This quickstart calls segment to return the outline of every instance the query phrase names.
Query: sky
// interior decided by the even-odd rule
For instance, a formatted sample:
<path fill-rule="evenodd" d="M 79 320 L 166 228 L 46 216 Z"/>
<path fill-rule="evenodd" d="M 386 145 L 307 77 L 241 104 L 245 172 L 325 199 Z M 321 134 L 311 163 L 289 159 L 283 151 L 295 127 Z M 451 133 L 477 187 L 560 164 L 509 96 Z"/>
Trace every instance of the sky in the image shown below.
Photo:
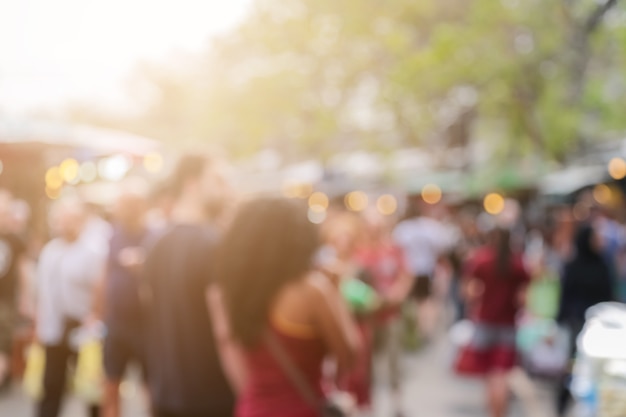
<path fill-rule="evenodd" d="M 124 92 L 124 82 L 141 61 L 164 62 L 176 52 L 196 52 L 206 48 L 210 37 L 228 30 L 244 18 L 252 0 L 0 0 L 0 112 L 19 114 L 36 110 L 57 110 L 72 102 L 87 101 L 106 106 L 121 105 L 127 99 Z"/>

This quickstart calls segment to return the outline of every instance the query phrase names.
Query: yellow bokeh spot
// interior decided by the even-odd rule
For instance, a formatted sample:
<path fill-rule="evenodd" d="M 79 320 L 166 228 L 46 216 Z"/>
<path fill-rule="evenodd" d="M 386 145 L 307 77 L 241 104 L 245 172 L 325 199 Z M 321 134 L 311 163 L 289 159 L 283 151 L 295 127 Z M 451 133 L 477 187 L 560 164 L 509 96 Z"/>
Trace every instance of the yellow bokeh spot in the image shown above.
<path fill-rule="evenodd" d="M 310 184 L 302 184 L 298 186 L 297 192 L 297 196 L 300 198 L 304 199 L 309 197 L 313 192 L 313 186 Z"/>
<path fill-rule="evenodd" d="M 395 213 L 397 209 L 398 205 L 396 198 L 393 195 L 387 194 L 379 197 L 376 204 L 378 212 L 384 215 L 391 215 Z"/>
<path fill-rule="evenodd" d="M 285 197 L 290 198 L 298 198 L 305 199 L 310 197 L 313 192 L 313 187 L 311 184 L 301 183 L 298 184 L 294 183 L 284 185 L 282 190 Z"/>
<path fill-rule="evenodd" d="M 487 213 L 494 215 L 500 214 L 504 210 L 505 206 L 505 200 L 500 194 L 496 193 L 489 193 L 484 199 L 484 208 Z"/>
<path fill-rule="evenodd" d="M 53 200 L 55 200 L 59 198 L 61 194 L 61 188 L 53 188 L 49 186 L 46 186 L 45 192 L 46 192 L 47 197 Z"/>
<path fill-rule="evenodd" d="M 352 211 L 362 211 L 366 209 L 368 205 L 368 197 L 364 192 L 360 191 L 353 191 L 346 195 L 345 200 L 345 204 L 348 209 Z"/>
<path fill-rule="evenodd" d="M 70 183 L 75 182 L 79 175 L 80 166 L 78 162 L 74 159 L 68 158 L 61 163 L 59 167 L 60 174 L 64 181 Z"/>
<path fill-rule="evenodd" d="M 613 158 L 609 163 L 608 167 L 609 173 L 612 178 L 616 180 L 620 180 L 626 177 L 626 161 L 621 158 Z"/>
<path fill-rule="evenodd" d="M 599 203 L 605 205 L 610 203 L 612 198 L 612 191 L 607 185 L 603 184 L 599 184 L 593 188 L 593 198 Z"/>
<path fill-rule="evenodd" d="M 308 218 L 311 223 L 316 224 L 321 224 L 325 221 L 327 216 L 327 212 L 326 210 L 316 211 L 312 208 L 310 208 L 308 214 Z"/>
<path fill-rule="evenodd" d="M 298 195 L 296 186 L 289 184 L 285 184 L 282 188 L 282 192 L 285 197 L 290 198 L 297 198 Z"/>
<path fill-rule="evenodd" d="M 46 172 L 45 179 L 46 186 L 52 189 L 56 189 L 60 188 L 63 184 L 63 178 L 60 171 L 59 167 L 56 166 L 51 168 Z"/>
<path fill-rule="evenodd" d="M 422 199 L 427 203 L 432 205 L 436 204 L 440 202 L 442 198 L 442 191 L 440 187 L 434 184 L 429 184 L 424 186 L 422 190 Z"/>
<path fill-rule="evenodd" d="M 308 202 L 311 211 L 316 212 L 322 212 L 327 210 L 329 206 L 329 199 L 327 195 L 321 192 L 315 192 L 310 195 Z"/>
<path fill-rule="evenodd" d="M 145 156 L 143 161 L 144 167 L 148 172 L 154 174 L 159 173 L 163 169 L 164 163 L 163 156 L 158 153 L 152 153 Z"/>

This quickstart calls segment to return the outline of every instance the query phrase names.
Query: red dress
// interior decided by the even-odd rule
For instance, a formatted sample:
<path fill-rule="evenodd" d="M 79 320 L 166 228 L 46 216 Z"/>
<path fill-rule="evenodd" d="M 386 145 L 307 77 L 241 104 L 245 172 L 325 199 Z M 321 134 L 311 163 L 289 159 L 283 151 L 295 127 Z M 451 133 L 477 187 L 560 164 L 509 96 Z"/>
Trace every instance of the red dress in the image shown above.
<path fill-rule="evenodd" d="M 496 251 L 491 248 L 483 248 L 477 252 L 467 265 L 465 276 L 480 281 L 484 289 L 480 300 L 473 310 L 470 315 L 475 327 L 472 339 L 468 346 L 462 349 L 455 365 L 457 371 L 462 374 L 475 375 L 482 375 L 496 370 L 507 371 L 515 366 L 517 359 L 515 322 L 519 307 L 519 298 L 520 290 L 531 280 L 525 269 L 521 255 L 512 255 L 508 268 L 504 274 L 499 270 Z"/>
<path fill-rule="evenodd" d="M 265 344 L 261 342 L 256 347 L 248 349 L 245 353 L 245 357 L 249 374 L 247 385 L 238 401 L 235 417 L 319 417 L 319 410 L 313 407 L 304 399 L 269 351 Z M 294 364 L 300 369 L 302 374 L 309 382 L 312 389 L 319 394 L 320 404 L 324 396 L 322 388 L 322 363 L 326 354 L 326 348 L 323 340 L 313 335 L 306 326 L 301 326 L 296 324 L 272 325 L 275 334 Z"/>

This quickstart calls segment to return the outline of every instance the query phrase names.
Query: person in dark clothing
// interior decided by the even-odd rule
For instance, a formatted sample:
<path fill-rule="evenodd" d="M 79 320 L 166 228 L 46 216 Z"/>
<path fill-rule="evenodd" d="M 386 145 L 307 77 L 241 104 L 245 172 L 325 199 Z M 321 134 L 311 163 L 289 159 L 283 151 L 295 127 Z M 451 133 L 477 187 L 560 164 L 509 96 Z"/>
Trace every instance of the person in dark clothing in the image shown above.
<path fill-rule="evenodd" d="M 217 231 L 209 225 L 217 221 L 210 216 L 215 215 L 216 196 L 223 196 L 222 190 L 225 184 L 210 159 L 200 155 L 182 157 L 174 176 L 173 189 L 177 194 L 171 217 L 172 224 L 167 231 L 157 238 L 148 252 L 142 273 L 145 286 L 146 309 L 145 314 L 147 380 L 154 417 L 229 417 L 233 415 L 235 398 L 223 369 L 216 344 L 212 319 L 207 306 L 207 292 L 214 279 L 212 272 L 212 257 L 217 239 Z"/>
<path fill-rule="evenodd" d="M 145 373 L 144 339 L 139 287 L 139 271 L 145 257 L 145 249 L 150 233 L 144 222 L 147 205 L 145 195 L 139 188 L 135 189 L 128 187 L 119 197 L 114 210 L 115 225 L 109 245 L 109 252 L 102 292 L 104 316 L 107 332 L 104 344 L 104 365 L 107 381 L 105 387 L 105 398 L 103 406 L 103 417 L 117 417 L 121 416 L 120 385 L 130 363 L 137 363 Z"/>
<path fill-rule="evenodd" d="M 578 231 L 575 238 L 576 253 L 573 259 L 565 265 L 562 280 L 562 290 L 557 321 L 571 332 L 571 354 L 572 359 L 576 352 L 576 341 L 585 323 L 585 314 L 587 309 L 599 303 L 613 300 L 613 294 L 611 272 L 602 255 L 602 243 L 600 237 L 591 225 L 583 225 Z M 560 416 L 564 415 L 569 404 L 571 396 L 567 385 L 570 375 L 565 376 L 558 395 L 557 410 Z"/>

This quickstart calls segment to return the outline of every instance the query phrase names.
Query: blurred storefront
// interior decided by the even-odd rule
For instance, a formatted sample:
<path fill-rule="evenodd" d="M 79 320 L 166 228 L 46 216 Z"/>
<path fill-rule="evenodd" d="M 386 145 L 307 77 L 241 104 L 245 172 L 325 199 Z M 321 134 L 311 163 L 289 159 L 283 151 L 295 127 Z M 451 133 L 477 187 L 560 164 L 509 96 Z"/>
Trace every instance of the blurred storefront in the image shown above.
<path fill-rule="evenodd" d="M 30 208 L 31 212 L 28 228 L 33 234 L 33 238 L 44 238 L 46 234 L 46 210 L 50 202 L 58 197 L 69 188 L 78 189 L 100 183 L 118 181 L 138 167 L 149 173 L 159 170 L 163 164 L 162 157 L 158 154 L 159 145 L 156 141 L 140 136 L 113 130 L 34 120 L 0 120 L 0 187 L 8 190 L 18 199 L 25 201 Z M 100 193 L 91 194 L 97 200 Z"/>

